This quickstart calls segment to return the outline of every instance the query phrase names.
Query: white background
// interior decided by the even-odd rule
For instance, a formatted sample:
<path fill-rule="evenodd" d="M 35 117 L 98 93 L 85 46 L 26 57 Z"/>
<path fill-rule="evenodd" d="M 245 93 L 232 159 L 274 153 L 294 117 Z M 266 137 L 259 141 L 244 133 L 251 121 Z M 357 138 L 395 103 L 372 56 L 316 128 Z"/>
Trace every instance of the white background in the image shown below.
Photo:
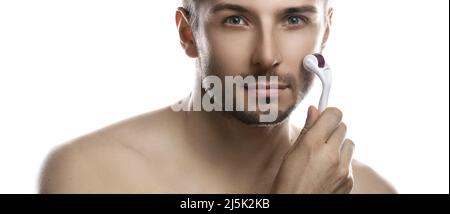
<path fill-rule="evenodd" d="M 56 146 L 79 136 L 120 120 L 168 105 L 187 95 L 192 85 L 194 74 L 194 61 L 186 57 L 179 46 L 173 14 L 180 1 L 70 0 L 0 0 L 0 193 L 36 193 L 38 177 L 41 165 L 49 151 Z M 336 0 L 332 34 L 325 54 L 334 71 L 334 84 L 329 104 L 341 108 L 345 115 L 345 120 L 349 127 L 349 136 L 357 143 L 356 158 L 371 166 L 392 183 L 402 193 L 449 193 L 449 93 L 449 22 L 449 2 L 445 0 Z M 317 103 L 321 84 L 317 82 L 314 89 L 293 115 L 292 120 L 302 127 L 306 106 Z"/>

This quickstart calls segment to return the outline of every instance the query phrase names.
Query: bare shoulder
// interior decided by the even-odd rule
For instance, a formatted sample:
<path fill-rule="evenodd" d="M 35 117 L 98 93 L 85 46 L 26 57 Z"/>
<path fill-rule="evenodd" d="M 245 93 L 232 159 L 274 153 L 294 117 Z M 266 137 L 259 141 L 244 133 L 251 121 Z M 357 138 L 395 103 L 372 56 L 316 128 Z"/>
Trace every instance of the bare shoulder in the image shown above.
<path fill-rule="evenodd" d="M 396 194 L 397 192 L 393 185 L 391 184 L 374 170 L 370 167 L 357 160 L 353 160 L 352 164 L 353 168 L 354 181 L 354 185 L 353 189 L 351 193 L 354 194 Z"/>
<path fill-rule="evenodd" d="M 174 121 L 171 114 L 165 108 L 118 123 L 81 137 L 55 148 L 48 156 L 41 173 L 39 191 L 41 193 L 108 193 L 135 192 L 156 190 L 157 186 L 152 186 L 151 178 L 158 179 L 157 173 L 151 169 L 160 169 L 166 157 L 161 156 L 171 149 L 169 144 L 160 142 L 170 142 L 171 135 L 163 131 L 170 130 L 166 126 L 173 126 L 167 121 Z"/>
<path fill-rule="evenodd" d="M 97 170 L 97 163 L 93 163 L 93 160 L 97 159 L 95 153 L 97 152 L 92 149 L 96 147 L 92 146 L 98 142 L 104 142 L 97 134 L 92 134 L 75 140 L 74 141 L 57 147 L 49 154 L 42 170 L 40 180 L 39 193 L 86 193 L 95 192 L 94 187 L 97 188 L 102 181 L 98 178 L 100 173 Z"/>

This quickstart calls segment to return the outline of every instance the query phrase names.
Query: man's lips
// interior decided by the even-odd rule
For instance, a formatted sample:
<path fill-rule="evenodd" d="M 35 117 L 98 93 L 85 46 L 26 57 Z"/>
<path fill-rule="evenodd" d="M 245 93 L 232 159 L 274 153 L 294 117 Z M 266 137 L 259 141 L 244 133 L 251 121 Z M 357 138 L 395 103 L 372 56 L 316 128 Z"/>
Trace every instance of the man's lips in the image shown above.
<path fill-rule="evenodd" d="M 258 84 L 248 84 L 244 85 L 244 89 L 251 95 L 254 95 L 258 97 L 279 97 L 282 92 L 289 87 L 285 84 L 273 83 L 260 83 Z"/>
<path fill-rule="evenodd" d="M 244 87 L 245 89 L 250 90 L 265 90 L 274 89 L 283 90 L 288 88 L 289 87 L 285 84 L 275 83 L 260 83 L 256 84 L 245 84 Z"/>

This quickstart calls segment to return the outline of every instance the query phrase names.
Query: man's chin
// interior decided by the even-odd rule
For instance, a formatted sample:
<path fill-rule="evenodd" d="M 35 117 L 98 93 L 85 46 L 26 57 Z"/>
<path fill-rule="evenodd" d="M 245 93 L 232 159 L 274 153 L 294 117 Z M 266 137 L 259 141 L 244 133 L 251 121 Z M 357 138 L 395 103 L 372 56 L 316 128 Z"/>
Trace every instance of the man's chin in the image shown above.
<path fill-rule="evenodd" d="M 286 111 L 278 111 L 277 117 L 273 120 L 266 120 L 262 119 L 265 114 L 261 112 L 255 111 L 256 112 L 240 111 L 234 111 L 226 112 L 224 113 L 229 114 L 234 118 L 247 125 L 257 127 L 268 127 L 280 125 L 282 123 L 288 118 L 291 113 L 293 109 L 293 108 Z"/>

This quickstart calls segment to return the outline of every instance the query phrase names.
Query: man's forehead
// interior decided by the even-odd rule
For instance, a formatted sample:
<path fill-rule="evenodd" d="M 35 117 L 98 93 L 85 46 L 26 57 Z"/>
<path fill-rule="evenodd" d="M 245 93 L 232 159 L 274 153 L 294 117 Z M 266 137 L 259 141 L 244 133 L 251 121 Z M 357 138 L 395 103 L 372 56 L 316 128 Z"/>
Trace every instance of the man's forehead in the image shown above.
<path fill-rule="evenodd" d="M 218 4 L 233 4 L 237 5 L 246 6 L 250 8 L 252 7 L 273 6 L 297 5 L 319 5 L 323 4 L 326 0 L 198 0 L 204 4 L 211 6 Z"/>
<path fill-rule="evenodd" d="M 312 12 L 319 11 L 324 7 L 322 7 L 325 0 L 206 0 L 202 0 L 203 9 L 211 13 L 215 10 L 222 9 L 239 9 L 239 8 L 255 12 L 262 11 L 276 11 L 283 10 L 287 8 L 302 7 L 308 7 L 315 11 L 309 11 Z"/>

